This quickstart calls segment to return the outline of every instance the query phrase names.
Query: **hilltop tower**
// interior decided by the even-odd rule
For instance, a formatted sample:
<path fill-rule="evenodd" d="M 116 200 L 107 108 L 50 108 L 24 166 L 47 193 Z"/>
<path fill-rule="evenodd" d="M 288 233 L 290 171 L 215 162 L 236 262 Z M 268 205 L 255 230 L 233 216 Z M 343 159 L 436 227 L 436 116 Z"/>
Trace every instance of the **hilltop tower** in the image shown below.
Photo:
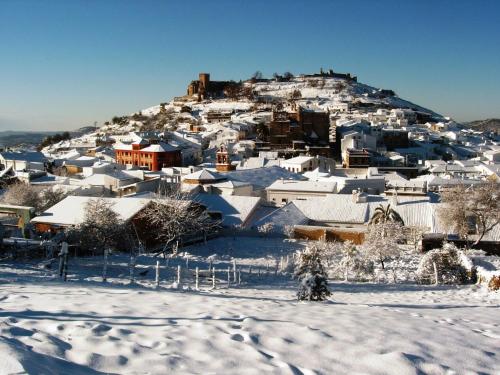
<path fill-rule="evenodd" d="M 210 74 L 208 73 L 199 73 L 199 78 L 200 86 L 204 88 L 206 90 L 208 90 L 210 83 Z"/>

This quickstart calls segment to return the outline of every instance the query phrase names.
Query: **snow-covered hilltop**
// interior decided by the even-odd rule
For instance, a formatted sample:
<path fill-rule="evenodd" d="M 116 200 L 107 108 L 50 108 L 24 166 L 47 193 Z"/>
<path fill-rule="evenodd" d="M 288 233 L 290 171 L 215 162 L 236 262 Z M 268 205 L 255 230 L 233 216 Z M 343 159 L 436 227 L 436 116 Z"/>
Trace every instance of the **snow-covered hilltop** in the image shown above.
<path fill-rule="evenodd" d="M 396 110 L 414 112 L 414 117 L 420 116 L 424 121 L 446 121 L 442 115 L 398 97 L 393 90 L 376 88 L 359 82 L 349 74 L 335 73 L 331 72 L 294 76 L 277 76 L 271 79 L 255 78 L 244 81 L 214 81 L 221 84 L 214 92 L 200 95 L 199 91 L 190 89 L 193 83 L 188 88 L 188 95 L 175 97 L 171 101 L 150 107 L 129 115 L 116 116 L 94 132 L 92 132 L 74 141 L 99 140 L 107 136 L 120 140 L 120 136 L 132 131 L 166 131 L 175 129 L 200 132 L 203 137 L 221 130 L 220 124 L 226 123 L 239 124 L 255 124 L 260 120 L 270 117 L 273 106 L 281 102 L 287 109 L 292 105 L 316 111 L 328 111 L 332 121 L 347 119 L 364 119 L 371 120 L 374 114 L 381 110 Z M 214 84 L 210 80 L 208 84 Z"/>

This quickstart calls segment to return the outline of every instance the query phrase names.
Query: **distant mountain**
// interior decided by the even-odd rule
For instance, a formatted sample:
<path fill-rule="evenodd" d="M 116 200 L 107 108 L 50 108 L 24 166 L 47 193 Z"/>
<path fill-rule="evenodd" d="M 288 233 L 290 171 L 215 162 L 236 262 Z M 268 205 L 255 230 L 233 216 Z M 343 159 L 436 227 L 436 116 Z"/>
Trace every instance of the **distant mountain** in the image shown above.
<path fill-rule="evenodd" d="M 481 131 L 491 131 L 496 133 L 500 133 L 500 119 L 486 119 L 484 120 L 478 120 L 465 123 L 463 124 L 466 126 L 473 129 Z"/>
<path fill-rule="evenodd" d="M 5 148 L 17 146 L 19 145 L 34 146 L 38 145 L 44 138 L 58 132 L 45 132 L 23 131 L 0 131 L 0 148 Z"/>
<path fill-rule="evenodd" d="M 48 136 L 54 135 L 58 133 L 62 133 L 65 131 L 48 131 L 44 132 L 28 131 L 0 131 L 0 149 L 11 148 L 16 147 L 25 148 L 36 147 Z M 77 137 L 95 130 L 95 127 L 83 127 L 74 131 L 70 131 L 71 137 Z"/>

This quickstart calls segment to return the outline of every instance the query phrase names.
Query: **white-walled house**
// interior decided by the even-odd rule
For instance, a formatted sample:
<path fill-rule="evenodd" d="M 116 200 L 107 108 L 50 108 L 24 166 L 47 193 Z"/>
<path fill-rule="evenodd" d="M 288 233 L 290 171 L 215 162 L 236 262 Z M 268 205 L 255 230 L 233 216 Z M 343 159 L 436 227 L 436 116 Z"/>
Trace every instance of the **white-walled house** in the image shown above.
<path fill-rule="evenodd" d="M 332 181 L 308 181 L 286 180 L 276 180 L 273 184 L 266 188 L 267 200 L 272 203 L 278 205 L 284 205 L 293 200 L 306 200 L 313 197 L 324 197 L 328 195 L 336 193 L 336 182 Z"/>
<path fill-rule="evenodd" d="M 44 164 L 47 160 L 43 153 L 39 152 L 7 152 L 9 151 L 0 153 L 0 162 L 3 166 L 3 169 L 7 169 L 11 166 L 13 171 L 33 170 L 44 170 Z"/>
<path fill-rule="evenodd" d="M 293 158 L 282 161 L 281 166 L 289 171 L 297 173 L 302 173 L 308 171 L 312 171 L 318 167 L 318 159 L 314 157 L 310 156 L 298 156 Z"/>

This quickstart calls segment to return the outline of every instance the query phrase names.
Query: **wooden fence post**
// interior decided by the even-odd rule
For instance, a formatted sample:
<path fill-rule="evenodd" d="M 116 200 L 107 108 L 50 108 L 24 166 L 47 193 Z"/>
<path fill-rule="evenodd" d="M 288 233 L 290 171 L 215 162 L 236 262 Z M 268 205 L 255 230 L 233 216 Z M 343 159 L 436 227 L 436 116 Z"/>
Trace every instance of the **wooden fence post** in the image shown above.
<path fill-rule="evenodd" d="M 198 290 L 199 290 L 199 267 L 196 267 L 195 276 L 195 289 Z"/>
<path fill-rule="evenodd" d="M 435 279 L 435 285 L 438 285 L 439 283 L 439 276 L 437 266 L 435 262 L 433 262 L 434 273 Z"/>
<path fill-rule="evenodd" d="M 181 267 L 179 264 L 177 267 L 177 284 L 180 285 L 181 279 Z"/>
<path fill-rule="evenodd" d="M 241 271 L 242 270 L 238 269 L 238 285 L 242 284 L 241 283 Z"/>
<path fill-rule="evenodd" d="M 215 268 L 216 267 L 212 268 L 212 288 L 215 289 L 216 287 L 216 272 Z"/>
<path fill-rule="evenodd" d="M 68 249 L 68 243 L 66 242 L 62 242 L 60 256 L 61 256 L 60 263 L 60 267 L 59 271 L 60 273 L 60 277 L 62 277 L 65 282 L 67 278 L 67 269 Z"/>
<path fill-rule="evenodd" d="M 237 261 L 233 260 L 233 280 L 235 284 L 237 281 L 237 273 L 236 262 Z"/>
<path fill-rule="evenodd" d="M 231 287 L 230 286 L 231 271 L 229 266 L 228 265 L 227 274 L 227 288 Z"/>
<path fill-rule="evenodd" d="M 63 280 L 66 281 L 67 281 L 68 262 L 68 253 L 66 252 L 64 256 L 64 271 Z"/>
<path fill-rule="evenodd" d="M 105 249 L 104 252 L 104 257 L 103 262 L 104 260 L 103 267 L 103 277 L 102 275 L 103 282 L 106 282 L 107 280 L 107 271 L 108 253 L 108 249 Z"/>
<path fill-rule="evenodd" d="M 135 256 L 132 255 L 130 258 L 130 267 L 129 265 L 130 271 L 129 269 L 130 275 L 130 283 L 134 283 L 135 275 Z"/>
<path fill-rule="evenodd" d="M 158 288 L 160 285 L 160 261 L 157 261 L 156 264 L 156 272 L 155 279 L 156 287 Z"/>

